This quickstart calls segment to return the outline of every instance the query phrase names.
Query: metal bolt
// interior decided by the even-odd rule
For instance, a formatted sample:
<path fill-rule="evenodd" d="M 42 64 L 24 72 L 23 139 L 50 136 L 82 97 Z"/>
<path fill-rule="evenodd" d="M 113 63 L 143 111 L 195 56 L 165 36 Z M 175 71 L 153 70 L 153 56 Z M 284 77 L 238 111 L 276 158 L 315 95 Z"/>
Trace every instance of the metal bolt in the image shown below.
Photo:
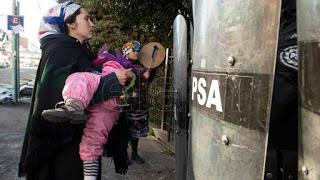
<path fill-rule="evenodd" d="M 235 58 L 233 56 L 229 56 L 227 59 L 228 64 L 231 66 L 233 66 L 235 63 Z"/>
<path fill-rule="evenodd" d="M 223 135 L 222 137 L 222 141 L 224 145 L 228 145 L 229 144 L 229 140 L 227 136 Z"/>
<path fill-rule="evenodd" d="M 305 166 L 303 166 L 302 169 L 302 171 L 304 175 L 308 175 L 309 171 L 307 167 Z"/>
<path fill-rule="evenodd" d="M 267 173 L 266 176 L 267 179 L 272 179 L 273 178 L 273 174 L 271 173 Z"/>

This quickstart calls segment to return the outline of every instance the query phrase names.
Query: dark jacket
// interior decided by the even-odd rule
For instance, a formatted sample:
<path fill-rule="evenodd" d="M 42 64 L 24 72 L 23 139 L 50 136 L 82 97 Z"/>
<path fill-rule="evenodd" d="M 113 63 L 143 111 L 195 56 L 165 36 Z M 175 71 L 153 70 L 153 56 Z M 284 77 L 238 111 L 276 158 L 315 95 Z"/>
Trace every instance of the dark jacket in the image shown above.
<path fill-rule="evenodd" d="M 134 61 L 134 68 L 136 71 L 136 75 L 137 77 L 134 85 L 133 90 L 136 94 L 136 96 L 130 96 L 129 100 L 128 101 L 130 105 L 129 113 L 138 113 L 142 111 L 148 111 L 147 102 L 147 98 L 148 84 L 154 79 L 155 73 L 155 68 L 154 70 L 150 70 L 149 78 L 147 79 L 144 78 L 144 73 L 145 73 L 147 69 L 138 61 Z"/>
<path fill-rule="evenodd" d="M 297 36 L 297 30 L 296 7 L 295 8 L 296 1 L 284 0 L 282 3 L 278 45 L 278 52 L 274 83 L 272 103 L 270 118 L 269 137 L 268 149 L 286 149 L 297 150 L 298 146 L 298 80 L 298 59 Z"/>
<path fill-rule="evenodd" d="M 278 48 L 277 53 L 276 70 L 275 74 L 283 77 L 287 79 L 292 85 L 297 87 L 297 80 L 298 58 L 297 35 L 297 25 L 295 1 L 289 0 L 282 1 L 281 15 L 279 33 Z"/>
<path fill-rule="evenodd" d="M 37 73 L 33 92 L 30 112 L 19 164 L 19 176 L 23 176 L 28 173 L 36 171 L 42 165 L 57 153 L 61 147 L 69 143 L 80 143 L 84 125 L 76 125 L 68 123 L 58 124 L 52 123 L 45 121 L 41 115 L 42 111 L 46 109 L 50 109 L 54 108 L 56 103 L 63 101 L 62 94 L 62 90 L 64 86 L 66 78 L 72 73 L 79 72 L 91 71 L 91 60 L 93 60 L 93 56 L 86 43 L 81 44 L 78 40 L 66 35 L 49 35 L 41 40 L 42 55 Z M 93 100 L 94 102 L 98 102 L 107 99 L 111 96 L 118 95 L 122 88 L 117 79 L 115 73 L 111 73 L 111 74 L 101 79 L 98 90 L 97 90 Z"/>

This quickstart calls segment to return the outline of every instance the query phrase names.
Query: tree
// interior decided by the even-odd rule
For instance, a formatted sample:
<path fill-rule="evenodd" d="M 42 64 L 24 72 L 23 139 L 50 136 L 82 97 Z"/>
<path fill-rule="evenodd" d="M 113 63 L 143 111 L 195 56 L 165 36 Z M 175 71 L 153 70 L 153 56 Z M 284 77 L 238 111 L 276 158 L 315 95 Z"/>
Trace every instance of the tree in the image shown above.
<path fill-rule="evenodd" d="M 123 0 L 79 0 L 76 1 L 84 5 L 89 11 L 95 24 L 94 36 L 90 43 L 96 51 L 105 41 L 113 47 L 120 47 L 123 43 L 131 39 L 135 39 L 143 43 L 146 43 L 152 41 L 156 41 L 160 42 L 167 47 L 172 47 L 172 25 L 175 17 L 178 13 L 179 10 L 186 16 L 192 17 L 191 12 L 191 0 L 179 0 L 175 1 L 169 0 L 129 0 L 131 1 Z"/>

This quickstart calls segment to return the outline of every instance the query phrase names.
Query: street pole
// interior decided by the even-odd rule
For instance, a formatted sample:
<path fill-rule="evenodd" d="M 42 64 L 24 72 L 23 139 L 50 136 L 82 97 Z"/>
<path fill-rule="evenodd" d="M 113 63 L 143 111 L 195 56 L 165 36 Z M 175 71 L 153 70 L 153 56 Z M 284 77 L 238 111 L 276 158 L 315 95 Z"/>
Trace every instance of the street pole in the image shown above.
<path fill-rule="evenodd" d="M 16 103 L 18 103 L 19 97 L 20 81 L 19 64 L 19 33 L 13 32 L 13 49 L 12 53 L 13 69 L 13 84 L 12 82 L 13 88 L 13 101 Z M 19 16 L 19 1 L 17 2 L 16 0 L 12 0 L 12 5 L 13 15 Z"/>
<path fill-rule="evenodd" d="M 169 50 L 170 49 L 166 48 L 166 52 L 165 65 L 165 73 L 164 77 L 163 94 L 163 98 L 162 113 L 161 126 L 161 130 L 164 130 L 165 112 L 166 110 L 165 106 L 166 104 L 166 96 L 167 80 L 167 74 L 168 68 Z M 170 141 L 170 137 L 169 135 L 168 141 Z M 168 132 L 170 133 L 170 128 Z"/>

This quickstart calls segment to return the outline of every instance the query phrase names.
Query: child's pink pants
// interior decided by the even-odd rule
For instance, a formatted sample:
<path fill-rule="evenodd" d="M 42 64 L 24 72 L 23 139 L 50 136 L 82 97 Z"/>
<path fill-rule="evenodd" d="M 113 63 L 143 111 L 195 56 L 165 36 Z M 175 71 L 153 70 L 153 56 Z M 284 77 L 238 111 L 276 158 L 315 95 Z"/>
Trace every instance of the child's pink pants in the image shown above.
<path fill-rule="evenodd" d="M 106 101 L 98 103 L 88 107 L 89 103 L 98 87 L 101 76 L 104 76 L 113 72 L 117 69 L 123 68 L 118 62 L 114 61 L 109 61 L 104 63 L 101 75 L 96 74 L 88 72 L 80 72 L 71 74 L 67 79 L 62 93 L 64 99 L 71 98 L 80 100 L 89 112 L 89 118 L 86 123 L 83 133 L 82 140 L 80 144 L 80 158 L 84 161 L 92 161 L 97 160 L 102 155 L 103 151 L 103 146 L 107 141 L 108 135 L 118 118 L 118 107 L 117 105 L 118 97 L 112 97 Z"/>

